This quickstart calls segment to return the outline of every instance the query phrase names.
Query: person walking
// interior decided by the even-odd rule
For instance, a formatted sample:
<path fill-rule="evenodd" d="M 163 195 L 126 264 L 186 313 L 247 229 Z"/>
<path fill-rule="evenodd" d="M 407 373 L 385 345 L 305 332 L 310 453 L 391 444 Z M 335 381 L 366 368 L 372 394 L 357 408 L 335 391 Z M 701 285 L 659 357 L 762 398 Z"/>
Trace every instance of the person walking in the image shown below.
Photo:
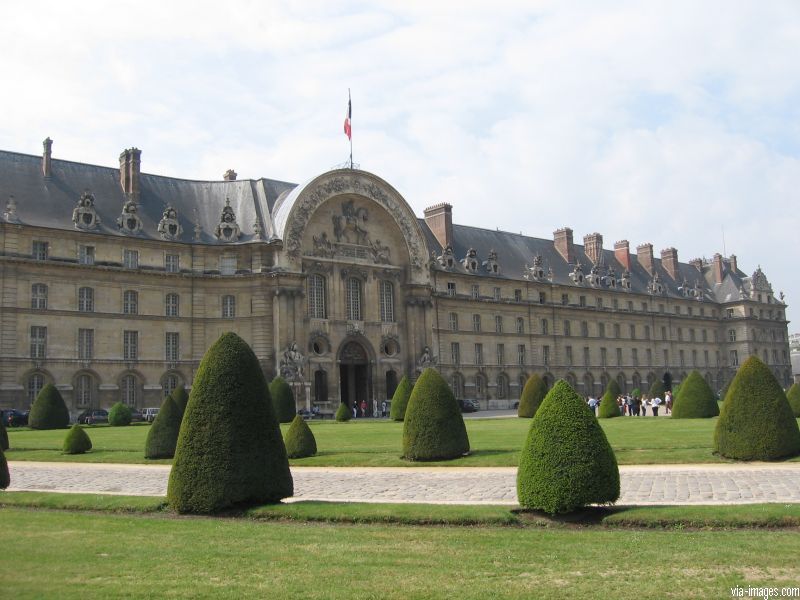
<path fill-rule="evenodd" d="M 657 395 L 651 400 L 653 416 L 658 418 L 658 413 L 659 407 L 662 403 L 662 402 L 661 398 Z"/>
<path fill-rule="evenodd" d="M 641 416 L 646 416 L 648 401 L 647 395 L 642 395 L 641 400 Z"/>

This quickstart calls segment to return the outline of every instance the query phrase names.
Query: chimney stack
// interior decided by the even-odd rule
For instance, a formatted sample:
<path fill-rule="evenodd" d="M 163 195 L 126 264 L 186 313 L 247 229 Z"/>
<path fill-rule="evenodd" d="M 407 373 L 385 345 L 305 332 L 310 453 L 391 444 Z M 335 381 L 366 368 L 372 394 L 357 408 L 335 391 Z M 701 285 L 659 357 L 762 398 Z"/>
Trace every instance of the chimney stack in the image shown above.
<path fill-rule="evenodd" d="M 703 263 L 703 259 L 701 258 L 695 258 L 691 260 L 690 259 L 689 264 L 694 267 L 699 271 L 702 272 Z"/>
<path fill-rule="evenodd" d="M 575 255 L 573 243 L 573 230 L 567 227 L 565 227 L 554 231 L 554 246 L 561 256 L 570 264 L 575 263 Z"/>
<path fill-rule="evenodd" d="M 43 142 L 43 152 L 42 167 L 43 177 L 50 178 L 52 173 L 51 169 L 52 149 L 52 144 L 53 142 L 51 138 L 47 137 Z"/>
<path fill-rule="evenodd" d="M 712 266 L 715 284 L 721 284 L 723 280 L 724 272 L 723 260 L 721 254 L 717 253 L 713 256 Z"/>
<path fill-rule="evenodd" d="M 452 205 L 445 203 L 441 203 L 424 209 L 424 217 L 426 223 L 444 250 L 448 246 L 452 247 L 453 241 Z"/>
<path fill-rule="evenodd" d="M 120 155 L 120 182 L 124 193 L 133 200 L 138 202 L 140 194 L 140 176 L 141 150 L 134 147 L 123 151 Z"/>
<path fill-rule="evenodd" d="M 732 254 L 729 258 L 730 268 L 733 273 L 737 273 L 738 271 L 737 259 L 736 255 Z"/>
<path fill-rule="evenodd" d="M 614 246 L 615 259 L 622 265 L 624 269 L 630 271 L 630 259 L 629 244 L 628 240 L 622 240 L 616 242 Z"/>
<path fill-rule="evenodd" d="M 678 281 L 678 255 L 677 251 L 674 247 L 670 247 L 661 251 L 661 255 L 662 265 L 673 280 Z"/>
<path fill-rule="evenodd" d="M 584 236 L 584 249 L 587 256 L 593 263 L 596 266 L 600 261 L 603 249 L 603 236 L 596 232 L 591 234 Z"/>
<path fill-rule="evenodd" d="M 653 255 L 653 247 L 651 243 L 645 243 L 637 246 L 637 255 L 638 261 L 643 268 L 652 276 L 654 272 Z"/>
<path fill-rule="evenodd" d="M 229 169 L 224 173 L 223 177 L 224 181 L 235 181 L 237 178 L 237 174 L 233 169 Z"/>

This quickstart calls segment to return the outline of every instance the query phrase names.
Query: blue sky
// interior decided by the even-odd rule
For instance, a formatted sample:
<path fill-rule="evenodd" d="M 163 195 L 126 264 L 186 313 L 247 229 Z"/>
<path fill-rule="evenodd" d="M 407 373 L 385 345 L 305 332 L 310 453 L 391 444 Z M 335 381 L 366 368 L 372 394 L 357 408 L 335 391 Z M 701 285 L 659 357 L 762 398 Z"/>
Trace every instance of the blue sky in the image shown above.
<path fill-rule="evenodd" d="M 724 251 L 738 254 L 740 267 L 750 274 L 760 264 L 776 290 L 786 292 L 789 318 L 800 317 L 800 280 L 796 275 L 798 219 L 796 199 L 800 184 L 800 2 L 729 2 L 268 2 L 80 2 L 30 2 L 13 7 L 0 23 L 0 54 L 6 84 L 1 99 L 0 148 L 38 154 L 45 136 L 53 137 L 55 157 L 114 166 L 123 147 L 141 147 L 144 171 L 185 178 L 218 179 L 230 167 L 243 178 L 262 177 L 302 182 L 346 160 L 349 149 L 342 128 L 348 87 L 352 89 L 355 161 L 395 185 L 419 215 L 428 204 L 451 202 L 456 222 L 550 238 L 557 227 L 571 226 L 577 242 L 590 232 L 602 232 L 607 249 L 620 239 L 678 249 L 680 261 Z"/>

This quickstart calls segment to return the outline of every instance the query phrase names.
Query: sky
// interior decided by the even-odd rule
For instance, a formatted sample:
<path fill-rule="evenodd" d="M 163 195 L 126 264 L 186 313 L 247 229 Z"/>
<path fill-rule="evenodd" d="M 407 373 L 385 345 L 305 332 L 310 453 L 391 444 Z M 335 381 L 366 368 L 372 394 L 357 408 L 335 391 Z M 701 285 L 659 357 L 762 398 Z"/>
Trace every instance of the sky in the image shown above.
<path fill-rule="evenodd" d="M 231 167 L 243 178 L 268 178 L 301 183 L 349 160 L 349 143 L 342 130 L 349 88 L 353 99 L 353 161 L 395 186 L 419 216 L 425 207 L 445 201 L 453 205 L 454 222 L 551 239 L 556 228 L 571 227 L 577 244 L 589 233 L 600 232 L 608 249 L 618 240 L 653 244 L 655 250 L 677 247 L 680 260 L 737 254 L 739 267 L 749 274 L 761 265 L 777 293 L 785 291 L 791 332 L 800 331 L 800 280 L 796 273 L 800 171 L 800 2 L 728 0 L 641 2 L 303 1 L 44 2 L 32 0 L 5 9 L 0 25 L 0 64 L 6 83 L 0 96 L 0 149 L 40 155 L 44 137 L 54 138 L 53 157 L 115 167 L 123 148 L 139 147 L 144 172 L 191 179 L 219 179 Z"/>

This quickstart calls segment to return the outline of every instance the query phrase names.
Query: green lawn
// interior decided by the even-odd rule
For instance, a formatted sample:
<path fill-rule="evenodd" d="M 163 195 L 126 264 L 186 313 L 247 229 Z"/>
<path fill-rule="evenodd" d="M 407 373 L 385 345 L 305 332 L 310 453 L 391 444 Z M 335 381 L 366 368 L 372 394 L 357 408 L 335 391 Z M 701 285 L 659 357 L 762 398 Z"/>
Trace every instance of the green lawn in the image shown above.
<path fill-rule="evenodd" d="M 686 419 L 682 420 L 622 417 L 600 420 L 620 464 L 694 463 L 726 461 L 713 455 L 711 449 L 715 419 Z M 314 466 L 408 466 L 412 464 L 400 459 L 402 432 L 402 424 L 389 421 L 356 420 L 345 423 L 326 421 L 309 421 L 310 426 L 316 438 L 319 451 L 318 456 L 291 461 L 293 465 Z M 170 463 L 168 460 L 146 461 L 142 454 L 149 425 L 128 427 L 97 426 L 87 429 L 95 448 L 88 455 L 62 456 L 60 449 L 67 430 L 35 431 L 27 429 L 10 429 L 9 434 L 11 449 L 5 454 L 9 460 L 73 461 L 133 463 Z M 530 423 L 528 419 L 511 418 L 507 419 L 465 419 L 473 453 L 469 457 L 443 463 L 424 463 L 457 466 L 515 466 Z"/>
<path fill-rule="evenodd" d="M 0 582 L 3 598 L 213 597 L 218 598 L 541 598 L 730 598 L 731 586 L 796 586 L 800 578 L 800 538 L 795 531 L 732 530 L 691 531 L 566 527 L 429 527 L 390 525 L 353 525 L 232 519 L 100 514 L 8 508 L 0 509 L 0 547 L 4 548 Z"/>

